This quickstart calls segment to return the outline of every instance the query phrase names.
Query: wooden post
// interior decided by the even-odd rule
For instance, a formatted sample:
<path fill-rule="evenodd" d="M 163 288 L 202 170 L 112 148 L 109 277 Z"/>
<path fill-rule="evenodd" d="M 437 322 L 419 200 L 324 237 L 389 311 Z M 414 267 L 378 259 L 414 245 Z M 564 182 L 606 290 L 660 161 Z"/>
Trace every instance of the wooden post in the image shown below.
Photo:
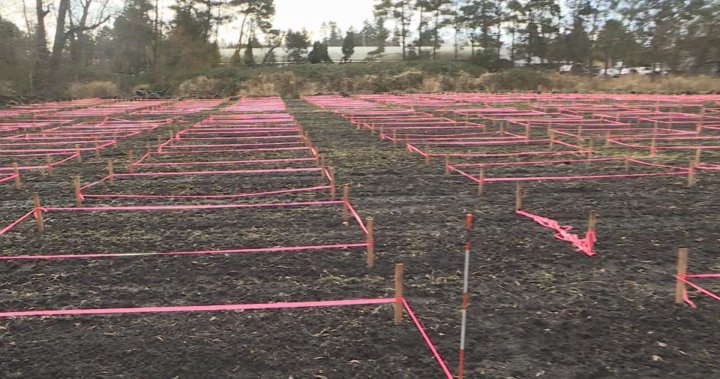
<path fill-rule="evenodd" d="M 52 159 L 50 155 L 46 155 L 46 160 L 45 158 L 46 164 L 46 171 L 47 175 L 51 175 L 52 173 L 53 168 L 52 167 Z"/>
<path fill-rule="evenodd" d="M 14 181 L 15 185 L 15 189 L 21 189 L 22 183 L 21 185 L 21 180 L 19 167 L 17 162 L 16 162 L 14 163 L 13 164 L 13 172 L 15 176 Z"/>
<path fill-rule="evenodd" d="M 611 132 L 609 131 L 607 131 L 605 137 L 605 147 L 609 147 L 610 146 Z"/>
<path fill-rule="evenodd" d="M 394 315 L 394 321 L 396 325 L 401 324 L 403 315 L 403 283 L 404 265 L 401 263 L 397 263 L 395 266 L 395 292 Z"/>
<path fill-rule="evenodd" d="M 484 191 L 484 187 L 485 175 L 484 168 L 480 168 L 479 174 L 478 177 L 479 180 L 478 185 L 478 194 L 479 196 L 483 195 Z"/>
<path fill-rule="evenodd" d="M 129 151 L 128 149 L 127 156 L 128 161 L 127 168 L 129 173 L 133 173 L 133 151 L 131 148 Z"/>
<path fill-rule="evenodd" d="M 589 215 L 588 224 L 588 231 L 594 231 L 597 223 L 597 214 L 596 210 L 591 210 Z"/>
<path fill-rule="evenodd" d="M 702 149 L 703 148 L 697 147 L 695 153 L 695 161 L 696 165 L 699 165 L 701 163 Z"/>
<path fill-rule="evenodd" d="M 628 155 L 624 156 L 624 168 L 626 173 L 629 172 L 630 164 L 630 160 Z"/>
<path fill-rule="evenodd" d="M 335 200 L 336 196 L 336 192 L 335 177 L 334 169 L 332 167 L 328 167 L 327 170 L 330 180 L 330 194 L 331 200 Z"/>
<path fill-rule="evenodd" d="M 152 151 L 151 145 L 148 141 L 148 143 L 146 143 L 146 150 L 148 153 Z"/>
<path fill-rule="evenodd" d="M 523 190 L 522 186 L 518 181 L 516 184 L 516 197 L 515 206 L 516 210 L 518 210 L 522 209 L 522 202 Z"/>
<path fill-rule="evenodd" d="M 366 221 L 367 235 L 367 265 L 368 269 L 373 269 L 375 261 L 374 238 L 374 217 L 368 217 Z"/>
<path fill-rule="evenodd" d="M 594 152 L 594 140 L 591 138 L 590 137 L 588 144 L 588 157 L 592 157 Z"/>
<path fill-rule="evenodd" d="M 531 137 L 531 127 L 529 123 L 525 125 L 525 135 L 526 139 L 530 139 Z"/>
<path fill-rule="evenodd" d="M 343 187 L 343 192 L 342 196 L 343 202 L 342 221 L 344 222 L 348 222 L 349 220 L 350 215 L 349 202 L 349 188 L 348 184 L 344 184 Z"/>
<path fill-rule="evenodd" d="M 445 175 L 449 175 L 450 173 L 450 158 L 448 154 L 447 153 L 444 157 L 445 161 L 445 166 L 444 164 L 445 170 Z"/>
<path fill-rule="evenodd" d="M 82 203 L 81 188 L 80 177 L 76 175 L 72 179 L 73 187 L 76 201 L 76 205 L 80 206 Z"/>
<path fill-rule="evenodd" d="M 578 126 L 578 136 L 582 141 L 583 137 L 582 139 L 583 132 L 583 128 L 582 126 Z"/>
<path fill-rule="evenodd" d="M 656 155 L 657 147 L 656 134 L 653 134 L 651 141 L 650 152 L 651 156 L 655 156 Z"/>
<path fill-rule="evenodd" d="M 43 214 L 41 209 L 41 205 L 39 196 L 37 193 L 33 193 L 32 197 L 34 205 L 34 214 L 36 219 L 38 231 L 42 233 L 45 229 Z"/>
<path fill-rule="evenodd" d="M 384 127 L 381 126 L 379 132 L 380 139 L 384 139 L 385 138 L 385 134 Z"/>
<path fill-rule="evenodd" d="M 550 150 L 552 150 L 554 149 L 555 141 L 555 132 L 553 131 L 549 131 L 549 136 L 550 144 L 549 142 L 550 148 Z"/>
<path fill-rule="evenodd" d="M 113 162 L 112 160 L 108 160 L 108 177 L 109 183 L 112 187 L 114 184 L 114 177 Z"/>
<path fill-rule="evenodd" d="M 396 148 L 397 148 L 397 131 L 395 130 L 392 131 L 392 135 L 393 147 Z"/>
<path fill-rule="evenodd" d="M 687 272 L 688 254 L 688 248 L 681 248 L 678 250 L 677 273 L 677 277 L 681 278 L 685 278 Z M 675 301 L 676 304 L 680 304 L 684 302 L 685 297 L 686 293 L 686 284 L 681 280 L 676 278 Z"/>
<path fill-rule="evenodd" d="M 696 181 L 695 166 L 695 162 L 691 159 L 689 162 L 688 183 L 687 182 L 689 188 L 695 185 Z"/>

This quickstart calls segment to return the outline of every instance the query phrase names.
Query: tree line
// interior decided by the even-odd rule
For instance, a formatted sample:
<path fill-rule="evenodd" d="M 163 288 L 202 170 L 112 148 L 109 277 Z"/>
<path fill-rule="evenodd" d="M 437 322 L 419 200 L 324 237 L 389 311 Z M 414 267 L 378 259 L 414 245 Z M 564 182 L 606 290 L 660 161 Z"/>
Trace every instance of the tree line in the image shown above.
<path fill-rule="evenodd" d="M 366 20 L 360 30 L 349 29 L 344 33 L 335 22 L 327 22 L 321 28 L 319 38 L 314 42 L 307 31 L 281 30 L 273 26 L 274 0 L 174 0 L 169 9 L 161 9 L 158 0 L 125 0 L 119 12 L 110 11 L 109 0 L 22 0 L 24 31 L 8 20 L 0 18 L 0 65 L 0 89 L 9 82 L 15 82 L 15 87 L 27 89 L 57 79 L 58 73 L 79 77 L 88 74 L 159 75 L 215 67 L 221 64 L 218 29 L 229 22 L 239 24 L 231 65 L 252 65 L 276 63 L 279 50 L 284 50 L 290 63 L 329 62 L 328 46 L 342 46 L 344 61 L 351 59 L 355 46 L 375 46 L 369 58 L 386 54 L 385 46 L 400 46 L 398 60 L 438 59 L 440 46 L 454 45 L 454 58 L 459 59 L 461 50 L 469 50 L 472 61 L 487 68 L 502 68 L 519 64 L 552 65 L 571 62 L 592 65 L 599 61 L 609 66 L 621 61 L 626 65 L 659 65 L 680 71 L 706 71 L 720 62 L 720 0 L 543 0 L 375 0 L 372 20 Z M 264 47 L 260 59 L 253 49 Z M 167 23 L 163 14 L 172 15 Z"/>

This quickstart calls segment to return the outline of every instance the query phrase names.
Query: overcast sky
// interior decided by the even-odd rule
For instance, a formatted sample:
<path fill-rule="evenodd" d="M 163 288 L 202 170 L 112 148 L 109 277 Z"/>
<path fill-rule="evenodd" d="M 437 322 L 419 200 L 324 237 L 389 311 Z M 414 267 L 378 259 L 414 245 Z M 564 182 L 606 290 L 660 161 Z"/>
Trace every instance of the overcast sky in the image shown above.
<path fill-rule="evenodd" d="M 363 20 L 372 19 L 372 9 L 374 0 L 275 0 L 277 12 L 274 21 L 274 27 L 285 30 L 291 28 L 297 30 L 304 28 L 313 34 L 313 38 L 318 39 L 320 26 L 323 22 L 336 21 L 341 29 L 346 30 L 352 25 L 358 31 L 361 27 Z M 24 29 L 25 23 L 22 14 L 22 8 L 23 0 L 0 0 L 0 15 L 10 19 Z M 239 29 L 236 25 L 231 24 L 224 27 L 221 31 L 220 39 L 233 42 L 237 39 L 235 35 Z M 25 0 L 31 20 L 34 23 L 34 0 Z M 121 9 L 124 0 L 111 0 L 113 12 Z M 161 4 L 167 6 L 173 4 L 175 0 L 161 0 Z M 165 11 L 165 17 L 171 17 L 170 11 Z M 48 27 L 53 24 L 52 19 L 48 18 Z"/>

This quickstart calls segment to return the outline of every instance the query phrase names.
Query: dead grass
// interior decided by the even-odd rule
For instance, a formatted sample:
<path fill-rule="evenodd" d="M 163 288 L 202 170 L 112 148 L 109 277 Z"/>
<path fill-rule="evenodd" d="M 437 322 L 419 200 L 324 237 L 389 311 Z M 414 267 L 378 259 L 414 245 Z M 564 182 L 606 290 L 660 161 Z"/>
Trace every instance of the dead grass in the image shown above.
<path fill-rule="evenodd" d="M 70 97 L 78 99 L 83 98 L 110 98 L 120 96 L 121 92 L 117 85 L 115 83 L 108 81 L 90 81 L 92 82 L 80 83 L 71 83 L 68 88 L 67 92 Z"/>

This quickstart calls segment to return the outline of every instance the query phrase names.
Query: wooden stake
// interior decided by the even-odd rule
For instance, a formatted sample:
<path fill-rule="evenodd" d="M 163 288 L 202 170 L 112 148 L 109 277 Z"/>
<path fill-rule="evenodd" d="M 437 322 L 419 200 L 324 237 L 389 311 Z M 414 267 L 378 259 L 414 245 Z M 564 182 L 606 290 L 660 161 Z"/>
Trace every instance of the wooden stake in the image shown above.
<path fill-rule="evenodd" d="M 484 187 L 485 173 L 484 168 L 480 168 L 479 174 L 478 177 L 479 180 L 478 185 L 478 195 L 481 196 L 483 195 L 484 191 Z"/>
<path fill-rule="evenodd" d="M 695 153 L 695 161 L 696 165 L 699 165 L 701 162 L 702 149 L 699 147 L 697 147 Z"/>
<path fill-rule="evenodd" d="M 394 315 L 394 321 L 396 325 L 401 324 L 403 315 L 403 283 L 404 265 L 401 263 L 397 263 L 395 266 L 395 292 Z"/>
<path fill-rule="evenodd" d="M 348 222 L 349 220 L 350 215 L 349 202 L 349 187 L 346 183 L 343 186 L 343 195 L 342 193 L 343 201 L 343 205 L 342 218 L 343 222 Z"/>
<path fill-rule="evenodd" d="M 445 175 L 449 175 L 450 173 L 450 158 L 448 154 L 447 154 L 444 156 L 445 160 Z"/>
<path fill-rule="evenodd" d="M 50 155 L 46 155 L 46 171 L 47 175 L 51 175 L 52 173 L 53 168 L 52 167 L 52 159 Z"/>
<path fill-rule="evenodd" d="M 611 132 L 609 131 L 606 132 L 605 141 L 605 147 L 609 147 L 610 146 Z"/>
<path fill-rule="evenodd" d="M 680 248 L 678 250 L 677 277 L 681 278 L 685 278 L 687 272 L 688 254 L 688 248 Z M 682 304 L 684 301 L 686 293 L 686 283 L 681 280 L 676 278 L 675 301 L 676 304 Z"/>
<path fill-rule="evenodd" d="M 655 156 L 656 155 L 657 147 L 656 135 L 654 133 L 651 140 L 651 145 L 650 150 L 651 156 Z"/>
<path fill-rule="evenodd" d="M 77 161 L 78 163 L 82 163 L 83 162 L 80 147 L 77 143 L 75 146 L 77 155 Z"/>
<path fill-rule="evenodd" d="M 393 147 L 396 148 L 397 148 L 397 131 L 395 130 L 393 130 L 392 135 Z"/>
<path fill-rule="evenodd" d="M 334 169 L 332 167 L 328 167 L 327 170 L 330 180 L 330 189 L 331 195 L 330 193 L 331 200 L 335 200 L 336 196 L 336 192 L 335 177 Z"/>
<path fill-rule="evenodd" d="M 34 214 L 36 219 L 38 231 L 42 233 L 45 229 L 43 214 L 41 209 L 41 205 L 39 196 L 37 193 L 33 193 L 32 197 L 34 205 Z"/>
<path fill-rule="evenodd" d="M 518 182 L 517 184 L 516 182 L 516 197 L 515 206 L 516 210 L 521 210 L 522 208 L 522 203 L 523 189 L 522 185 Z"/>
<path fill-rule="evenodd" d="M 80 177 L 76 175 L 72 178 L 72 182 L 76 201 L 76 205 L 80 206 L 82 204 L 81 187 L 80 181 Z"/>
<path fill-rule="evenodd" d="M 366 221 L 367 235 L 367 245 L 368 243 L 367 252 L 367 265 L 368 269 L 373 269 L 375 261 L 374 238 L 374 217 L 368 217 Z"/>
<path fill-rule="evenodd" d="M 594 231 L 596 226 L 597 220 L 597 214 L 596 210 L 591 210 L 589 215 L 588 224 L 588 231 L 592 230 L 593 231 Z"/>
<path fill-rule="evenodd" d="M 588 157 L 592 157 L 594 152 L 594 140 L 591 138 L 588 143 Z"/>
<path fill-rule="evenodd" d="M 695 185 L 696 181 L 695 166 L 695 162 L 691 159 L 689 162 L 688 183 L 688 187 L 691 187 Z"/>
<path fill-rule="evenodd" d="M 132 150 L 128 150 L 127 155 L 128 162 L 127 167 L 129 173 L 133 173 L 133 150 L 131 149 Z"/>
<path fill-rule="evenodd" d="M 114 184 L 114 177 L 113 162 L 112 160 L 108 160 L 108 177 L 109 183 L 112 187 Z"/>
<path fill-rule="evenodd" d="M 626 173 L 629 172 L 630 164 L 630 160 L 628 156 L 624 156 L 624 168 Z"/>
<path fill-rule="evenodd" d="M 525 133 L 526 139 L 530 139 L 531 137 L 531 129 L 530 124 L 527 124 L 525 127 Z"/>
<path fill-rule="evenodd" d="M 21 189 L 22 186 L 19 167 L 17 162 L 16 162 L 14 163 L 13 164 L 13 172 L 15 176 L 14 182 L 15 184 L 15 189 Z"/>

